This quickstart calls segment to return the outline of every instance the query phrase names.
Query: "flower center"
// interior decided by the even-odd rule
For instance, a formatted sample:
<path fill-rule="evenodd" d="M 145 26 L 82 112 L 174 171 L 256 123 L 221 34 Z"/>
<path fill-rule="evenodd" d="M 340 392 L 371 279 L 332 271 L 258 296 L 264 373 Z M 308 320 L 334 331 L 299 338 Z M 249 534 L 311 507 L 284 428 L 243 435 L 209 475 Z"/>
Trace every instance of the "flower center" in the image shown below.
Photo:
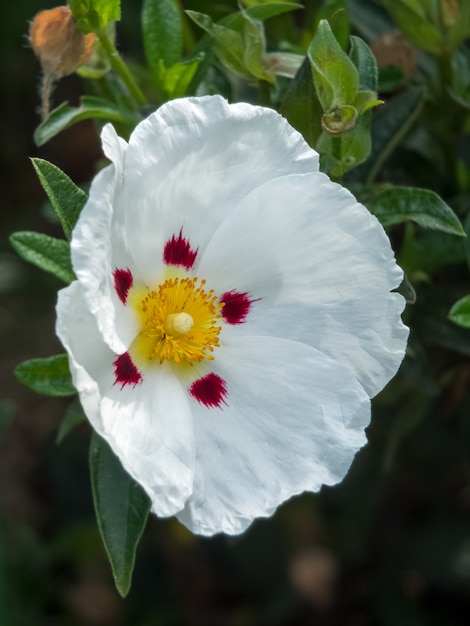
<path fill-rule="evenodd" d="M 177 365 L 186 364 L 191 365 L 204 359 L 213 359 L 212 351 L 220 344 L 218 338 L 221 328 L 217 323 L 221 316 L 220 311 L 223 305 L 218 302 L 213 290 L 204 291 L 205 280 L 200 281 L 196 278 L 176 278 L 168 279 L 155 290 L 146 292 L 144 296 L 137 299 L 135 308 L 142 328 L 130 348 L 131 354 L 139 360 L 163 362 L 167 360 L 173 362 Z"/>

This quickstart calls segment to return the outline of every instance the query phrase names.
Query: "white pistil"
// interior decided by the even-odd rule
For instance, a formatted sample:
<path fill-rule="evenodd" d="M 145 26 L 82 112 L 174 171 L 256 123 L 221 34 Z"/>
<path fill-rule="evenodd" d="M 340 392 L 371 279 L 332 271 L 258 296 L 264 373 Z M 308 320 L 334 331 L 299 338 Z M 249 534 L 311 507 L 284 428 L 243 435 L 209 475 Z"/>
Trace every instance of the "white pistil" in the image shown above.
<path fill-rule="evenodd" d="M 184 312 L 179 312 L 181 313 L 171 314 L 167 316 L 165 327 L 166 331 L 170 334 L 174 332 L 183 335 L 187 334 L 192 328 L 194 323 L 192 316 Z"/>

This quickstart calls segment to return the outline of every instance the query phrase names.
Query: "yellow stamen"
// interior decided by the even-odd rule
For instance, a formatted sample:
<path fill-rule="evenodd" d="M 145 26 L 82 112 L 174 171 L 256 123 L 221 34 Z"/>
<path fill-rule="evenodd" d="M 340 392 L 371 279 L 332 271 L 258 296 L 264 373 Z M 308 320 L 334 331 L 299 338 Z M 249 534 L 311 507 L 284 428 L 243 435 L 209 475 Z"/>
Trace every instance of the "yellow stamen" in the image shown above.
<path fill-rule="evenodd" d="M 217 323 L 221 316 L 220 311 L 223 305 L 218 303 L 213 290 L 205 291 L 205 280 L 200 281 L 196 278 L 181 278 L 177 277 L 165 280 L 156 290 L 148 291 L 134 302 L 141 329 L 130 349 L 133 358 L 143 365 L 149 361 L 162 363 L 167 360 L 179 365 L 191 365 L 204 359 L 213 360 L 212 351 L 219 345 L 219 335 L 221 328 Z"/>

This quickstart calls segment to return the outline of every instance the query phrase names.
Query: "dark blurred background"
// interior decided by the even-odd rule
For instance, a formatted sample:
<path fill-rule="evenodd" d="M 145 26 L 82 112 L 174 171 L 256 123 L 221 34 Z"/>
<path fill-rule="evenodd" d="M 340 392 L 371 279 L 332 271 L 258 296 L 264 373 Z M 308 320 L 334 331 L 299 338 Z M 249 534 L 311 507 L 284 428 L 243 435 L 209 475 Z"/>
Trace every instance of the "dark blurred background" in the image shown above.
<path fill-rule="evenodd" d="M 38 120 L 40 72 L 27 40 L 28 22 L 36 12 L 56 5 L 50 1 L 17 0 L 4 7 L 0 27 L 0 178 L 1 227 L 0 265 L 0 626 L 125 626 L 306 626 L 464 626 L 470 623 L 470 439 L 468 385 L 470 374 L 469 351 L 456 353 L 448 345 L 429 346 L 421 358 L 427 362 L 427 375 L 410 371 L 411 365 L 375 400 L 372 424 L 368 431 L 370 443 L 357 457 L 343 484 L 286 502 L 272 519 L 257 521 L 242 537 L 203 539 L 191 535 L 175 521 L 151 518 L 139 548 L 132 590 L 125 602 L 118 597 L 94 519 L 87 463 L 89 428 L 83 424 L 60 445 L 55 445 L 56 430 L 70 401 L 39 396 L 17 383 L 11 371 L 23 359 L 52 355 L 62 350 L 54 334 L 54 307 L 59 281 L 20 260 L 9 246 L 8 235 L 14 230 L 35 230 L 61 236 L 28 158 L 36 155 L 56 163 L 79 185 L 89 183 L 101 154 L 93 123 L 80 122 L 38 150 L 31 139 Z M 127 55 L 142 56 L 139 28 L 140 1 L 124 0 L 119 35 L 120 47 Z M 76 103 L 82 91 L 80 79 L 74 75 L 59 82 L 53 100 Z M 439 280 L 432 296 L 439 299 Z M 448 277 L 445 272 L 439 277 L 444 286 Z M 420 301 L 426 306 L 428 291 Z"/>

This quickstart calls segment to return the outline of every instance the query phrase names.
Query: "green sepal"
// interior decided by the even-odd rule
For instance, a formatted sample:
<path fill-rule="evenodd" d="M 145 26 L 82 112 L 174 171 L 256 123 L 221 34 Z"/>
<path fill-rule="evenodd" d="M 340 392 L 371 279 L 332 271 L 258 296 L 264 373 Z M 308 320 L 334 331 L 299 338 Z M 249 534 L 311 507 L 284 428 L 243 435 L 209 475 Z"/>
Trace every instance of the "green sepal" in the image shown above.
<path fill-rule="evenodd" d="M 63 103 L 51 112 L 48 118 L 41 123 L 36 129 L 34 133 L 34 140 L 37 146 L 41 146 L 58 134 L 67 128 L 80 121 L 88 119 L 104 119 L 108 121 L 119 122 L 126 124 L 135 125 L 140 119 L 134 112 L 124 108 L 106 99 L 93 96 L 82 96 L 79 107 L 71 107 L 67 103 Z"/>
<path fill-rule="evenodd" d="M 61 223 L 66 238 L 70 241 L 72 231 L 80 214 L 88 198 L 87 194 L 81 189 L 61 170 L 56 166 L 43 159 L 33 158 L 32 163 L 39 178 L 40 182 L 48 197 Z"/>
<path fill-rule="evenodd" d="M 44 358 L 37 358 L 25 361 L 17 366 L 14 371 L 16 377 L 18 381 L 40 394 L 52 396 L 71 396 L 77 393 L 72 381 L 69 366 L 68 358 L 66 354 L 61 354 Z"/>
<path fill-rule="evenodd" d="M 142 24 L 144 47 L 148 65 L 158 88 L 162 90 L 166 70 L 180 61 L 182 55 L 183 37 L 183 31 L 180 11 L 176 0 L 144 0 L 142 11 Z"/>
<path fill-rule="evenodd" d="M 433 191 L 426 189 L 406 187 L 393 187 L 383 191 L 372 197 L 367 202 L 367 207 L 377 217 L 384 227 L 390 226 L 411 220 L 423 227 L 465 237 L 465 232 L 460 221 L 452 209 Z"/>
<path fill-rule="evenodd" d="M 323 114 L 321 124 L 322 122 L 322 127 L 328 134 L 335 135 L 339 135 L 355 127 L 358 112 L 355 107 L 348 105 L 343 105 L 335 108 L 332 112 Z"/>
<path fill-rule="evenodd" d="M 71 264 L 69 243 L 64 240 L 55 238 L 44 234 L 31 231 L 19 231 L 11 235 L 9 239 L 12 246 L 19 255 L 25 260 L 35 265 L 41 269 L 52 274 L 69 285 L 76 278 Z"/>
<path fill-rule="evenodd" d="M 342 50 L 326 20 L 321 20 L 314 35 L 308 50 L 308 57 L 311 64 L 313 79 L 316 91 L 324 112 L 328 113 L 333 111 L 336 107 L 352 104 L 359 88 L 359 77 L 357 69 L 346 53 Z"/>
<path fill-rule="evenodd" d="M 125 597 L 130 589 L 137 547 L 145 527 L 150 509 L 150 500 L 144 491 L 123 468 L 119 460 L 105 441 L 94 432 L 91 440 L 89 458 L 91 481 L 94 505 L 99 529 L 110 563 L 116 587 L 121 596 Z"/>
<path fill-rule="evenodd" d="M 450 311 L 448 316 L 451 321 L 458 325 L 466 328 L 470 328 L 470 295 L 467 295 L 456 302 L 452 307 Z"/>

